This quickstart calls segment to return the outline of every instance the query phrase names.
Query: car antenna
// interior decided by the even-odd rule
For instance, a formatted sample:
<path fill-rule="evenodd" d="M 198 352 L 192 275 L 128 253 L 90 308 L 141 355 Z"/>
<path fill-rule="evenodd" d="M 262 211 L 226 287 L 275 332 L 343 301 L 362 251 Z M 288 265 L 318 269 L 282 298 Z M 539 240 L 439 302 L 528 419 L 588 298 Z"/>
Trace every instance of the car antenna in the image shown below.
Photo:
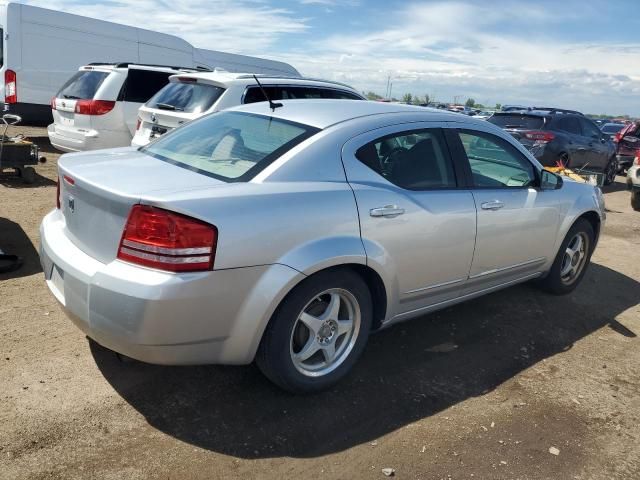
<path fill-rule="evenodd" d="M 254 73 L 253 77 L 255 80 L 264 96 L 269 103 L 270 109 L 271 107 L 272 112 L 274 112 L 276 108 L 282 107 L 283 105 L 282 103 L 274 102 L 270 99 L 267 93 L 259 81 L 256 75 Z"/>

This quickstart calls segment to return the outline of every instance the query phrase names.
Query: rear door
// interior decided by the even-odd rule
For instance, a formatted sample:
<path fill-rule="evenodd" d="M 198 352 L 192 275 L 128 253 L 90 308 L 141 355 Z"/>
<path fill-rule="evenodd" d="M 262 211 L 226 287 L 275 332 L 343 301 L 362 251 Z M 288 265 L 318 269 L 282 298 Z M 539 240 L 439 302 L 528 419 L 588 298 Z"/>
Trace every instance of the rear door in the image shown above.
<path fill-rule="evenodd" d="M 81 70 L 75 73 L 61 88 L 56 95 L 55 100 L 55 110 L 53 110 L 54 123 L 56 128 L 66 132 L 70 132 L 80 130 L 89 130 L 92 128 L 90 115 L 76 115 L 75 111 L 77 100 L 92 100 L 101 86 L 112 72 L 109 70 L 101 70 L 93 69 L 91 70 Z"/>
<path fill-rule="evenodd" d="M 609 159 L 609 145 L 608 140 L 604 140 L 605 137 L 593 122 L 585 118 L 580 118 L 583 134 L 588 142 L 587 145 L 587 161 L 589 165 L 586 169 L 593 168 L 600 170 L 604 170 Z"/>
<path fill-rule="evenodd" d="M 119 98 L 123 103 L 124 122 L 132 137 L 135 133 L 139 108 L 158 92 L 161 89 L 168 84 L 168 79 L 170 75 L 175 74 L 175 71 L 169 71 L 147 70 L 135 68 L 130 68 Z"/>
<path fill-rule="evenodd" d="M 344 145 L 342 154 L 347 178 L 354 192 L 360 217 L 362 238 L 368 258 L 386 271 L 388 284 L 394 285 L 392 315 L 402 317 L 423 308 L 455 297 L 465 285 L 472 259 L 476 230 L 476 212 L 472 195 L 468 190 L 459 186 L 458 179 L 461 173 L 451 159 L 443 131 L 437 123 L 414 123 L 376 129 L 356 137 Z"/>
<path fill-rule="evenodd" d="M 538 173 L 532 162 L 509 142 L 489 132 L 476 130 L 458 129 L 458 141 L 454 153 L 464 158 L 472 193 L 477 211 L 477 233 L 474 256 L 469 275 L 468 291 L 476 291 L 513 281 L 537 274 L 550 256 L 555 255 L 554 246 L 560 217 L 558 209 L 558 191 L 541 191 L 537 188 Z"/>

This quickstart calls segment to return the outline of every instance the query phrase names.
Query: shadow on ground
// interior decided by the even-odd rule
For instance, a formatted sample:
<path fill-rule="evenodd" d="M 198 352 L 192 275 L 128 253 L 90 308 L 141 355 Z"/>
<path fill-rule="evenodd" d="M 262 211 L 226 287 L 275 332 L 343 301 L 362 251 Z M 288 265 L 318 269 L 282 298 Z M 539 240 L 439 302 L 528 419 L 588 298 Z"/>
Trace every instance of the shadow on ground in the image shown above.
<path fill-rule="evenodd" d="M 483 395 L 539 361 L 569 349 L 580 339 L 607 325 L 620 334 L 629 337 L 637 335 L 614 320 L 617 315 L 638 303 L 640 296 L 640 283 L 603 266 L 593 264 L 580 287 L 570 296 L 556 297 L 545 294 L 528 285 L 518 286 L 402 324 L 372 336 L 363 357 L 349 377 L 332 390 L 315 396 L 299 397 L 289 395 L 272 386 L 255 367 L 163 367 L 134 362 L 121 363 L 113 353 L 91 342 L 93 356 L 104 376 L 124 399 L 143 415 L 152 426 L 185 442 L 224 454 L 247 458 L 291 456 L 298 457 L 317 457 L 374 440 L 409 423 L 429 416 L 471 397 Z M 458 347 L 447 353 L 432 353 L 429 348 L 452 341 Z"/>
<path fill-rule="evenodd" d="M 13 278 L 18 278 L 35 274 L 42 271 L 40 266 L 39 255 L 27 235 L 19 224 L 7 219 L 0 217 L 0 248 L 5 253 L 19 256 L 23 258 L 23 264 L 18 270 L 7 273 L 0 273 L 0 282 Z M 3 298 L 0 298 L 1 303 Z"/>

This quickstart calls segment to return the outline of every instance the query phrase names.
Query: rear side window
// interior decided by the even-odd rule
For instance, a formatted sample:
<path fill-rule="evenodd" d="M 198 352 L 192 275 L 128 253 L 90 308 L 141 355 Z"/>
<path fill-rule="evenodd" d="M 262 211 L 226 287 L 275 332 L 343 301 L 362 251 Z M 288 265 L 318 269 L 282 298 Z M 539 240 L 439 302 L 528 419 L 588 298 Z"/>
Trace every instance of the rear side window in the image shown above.
<path fill-rule="evenodd" d="M 536 130 L 541 129 L 544 125 L 544 117 L 520 114 L 495 114 L 487 120 L 487 121 L 502 128 Z"/>
<path fill-rule="evenodd" d="M 56 95 L 58 97 L 69 99 L 93 99 L 97 91 L 109 74 L 108 72 L 90 71 L 78 71 L 65 83 Z"/>
<path fill-rule="evenodd" d="M 140 150 L 161 160 L 216 178 L 227 181 L 248 181 L 273 161 L 304 140 L 317 133 L 319 129 L 309 126 L 270 117 L 237 112 L 223 112 L 199 118 L 190 123 L 188 128 L 179 128 Z"/>
<path fill-rule="evenodd" d="M 557 119 L 556 124 L 557 129 L 565 132 L 578 135 L 582 135 L 582 132 L 579 121 L 576 117 L 562 117 Z"/>
<path fill-rule="evenodd" d="M 457 184 L 455 174 L 441 130 L 437 129 L 407 131 L 381 138 L 361 147 L 356 153 L 356 158 L 392 183 L 402 188 L 410 190 L 420 190 L 450 188 L 455 188 Z"/>
<path fill-rule="evenodd" d="M 149 100 L 147 106 L 151 108 L 192 113 L 203 113 L 210 109 L 224 91 L 222 87 L 201 83 L 190 83 L 176 82 L 168 84 Z"/>
<path fill-rule="evenodd" d="M 352 93 L 338 90 L 312 87 L 298 86 L 265 86 L 264 89 L 271 100 L 304 99 L 346 99 L 361 100 L 358 96 Z M 244 99 L 244 104 L 265 101 L 265 97 L 261 90 L 256 86 L 248 87 Z"/>
<path fill-rule="evenodd" d="M 127 78 L 122 88 L 119 100 L 138 103 L 145 103 L 162 88 L 167 85 L 169 76 L 175 73 L 171 73 L 145 70 L 131 68 L 128 72 Z"/>

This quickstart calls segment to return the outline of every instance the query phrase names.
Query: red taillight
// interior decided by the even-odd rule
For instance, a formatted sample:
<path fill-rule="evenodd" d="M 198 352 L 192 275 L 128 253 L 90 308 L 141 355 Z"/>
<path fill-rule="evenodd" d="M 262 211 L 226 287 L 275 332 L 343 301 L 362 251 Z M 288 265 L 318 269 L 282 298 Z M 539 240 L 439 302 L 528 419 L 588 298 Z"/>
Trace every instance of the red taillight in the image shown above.
<path fill-rule="evenodd" d="M 57 183 L 56 202 L 56 208 L 59 209 L 61 208 L 61 195 L 60 178 L 58 177 Z"/>
<path fill-rule="evenodd" d="M 619 131 L 618 133 L 616 133 L 613 139 L 614 142 L 617 143 L 622 139 L 622 135 Z"/>
<path fill-rule="evenodd" d="M 177 80 L 183 83 L 197 83 L 197 79 L 192 77 L 178 77 Z"/>
<path fill-rule="evenodd" d="M 137 118 L 136 129 L 134 130 L 138 131 L 141 125 L 142 120 L 141 119 L 140 117 Z"/>
<path fill-rule="evenodd" d="M 56 104 L 56 98 L 55 96 L 51 98 L 50 105 L 52 110 L 56 110 L 57 109 Z"/>
<path fill-rule="evenodd" d="M 5 103 L 10 104 L 17 103 L 17 76 L 15 71 L 11 70 L 5 70 Z"/>
<path fill-rule="evenodd" d="M 640 166 L 640 149 L 639 149 L 635 151 L 635 156 L 633 164 L 637 166 Z"/>
<path fill-rule="evenodd" d="M 545 131 L 531 131 L 524 134 L 527 139 L 533 140 L 537 143 L 541 144 L 545 144 L 553 140 L 556 137 L 553 133 Z"/>
<path fill-rule="evenodd" d="M 75 107 L 75 113 L 79 114 L 90 115 L 101 115 L 105 114 L 109 112 L 113 109 L 115 105 L 115 101 L 99 100 L 77 100 Z"/>
<path fill-rule="evenodd" d="M 151 206 L 135 205 L 129 215 L 120 244 L 117 257 L 128 262 L 153 268 L 175 272 L 186 272 L 212 270 L 217 243 L 217 228 L 207 223 L 182 215 Z"/>

